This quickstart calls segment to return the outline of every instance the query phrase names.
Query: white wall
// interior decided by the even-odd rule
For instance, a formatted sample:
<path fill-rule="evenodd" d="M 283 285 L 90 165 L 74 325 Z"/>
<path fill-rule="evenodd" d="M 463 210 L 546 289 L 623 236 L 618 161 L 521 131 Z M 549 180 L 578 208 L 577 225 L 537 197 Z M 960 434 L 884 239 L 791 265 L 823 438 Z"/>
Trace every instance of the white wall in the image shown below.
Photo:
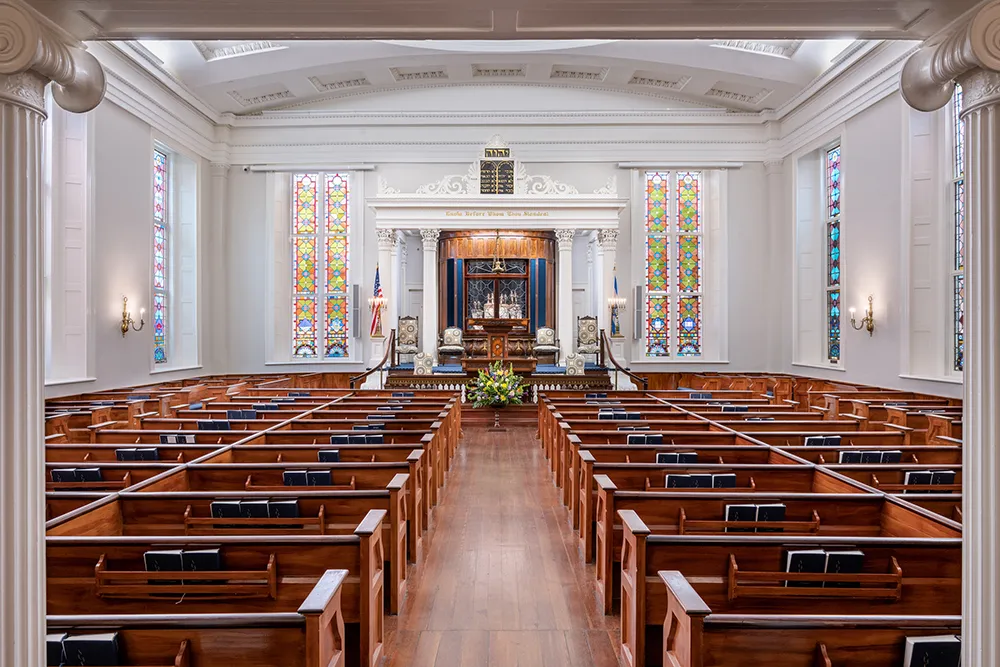
<path fill-rule="evenodd" d="M 48 386 L 45 393 L 51 397 L 161 381 L 199 374 L 225 371 L 224 366 L 216 363 L 211 350 L 206 349 L 206 332 L 213 318 L 201 317 L 202 367 L 167 373 L 152 373 L 151 273 L 152 269 L 152 198 L 151 153 L 154 135 L 151 126 L 109 101 L 104 101 L 93 113 L 91 149 L 93 153 L 91 181 L 94 202 L 93 231 L 94 257 L 91 273 L 92 338 L 95 352 L 92 374 L 95 381 Z M 128 296 L 133 318 L 137 320 L 140 307 L 146 307 L 146 326 L 139 332 L 130 332 L 124 340 L 119 332 L 123 294 Z M 202 165 L 200 185 L 204 193 L 210 193 L 211 184 L 206 163 Z M 202 223 L 210 224 L 204 203 L 212 197 L 202 197 Z M 204 292 L 209 281 L 201 280 L 201 287 Z"/>
<path fill-rule="evenodd" d="M 842 240 L 843 290 L 842 369 L 828 369 L 796 364 L 792 349 L 780 345 L 776 352 L 782 371 L 838 381 L 867 384 L 953 396 L 961 396 L 961 383 L 910 379 L 909 361 L 904 348 L 909 326 L 906 308 L 908 277 L 907 244 L 909 219 L 904 219 L 903 182 L 911 170 L 904 157 L 904 140 L 908 141 L 908 127 L 902 122 L 910 113 L 901 97 L 895 94 L 846 121 L 841 131 L 843 186 Z M 793 238 L 796 215 L 793 172 L 796 168 L 796 159 L 807 151 L 824 145 L 830 137 L 822 137 L 812 146 L 785 161 L 785 202 L 774 222 L 775 233 L 788 239 Z M 788 252 L 776 264 L 779 268 L 772 290 L 786 304 L 793 304 L 792 284 L 795 280 L 793 246 L 787 244 Z M 876 329 L 873 336 L 851 329 L 848 309 L 855 306 L 861 318 L 866 307 L 868 294 L 873 294 Z M 803 335 L 804 327 L 792 320 L 794 308 L 778 313 L 786 329 Z M 943 313 L 937 326 L 949 325 Z M 823 323 L 818 322 L 817 331 L 824 332 Z M 809 317 L 815 313 L 797 313 Z"/>

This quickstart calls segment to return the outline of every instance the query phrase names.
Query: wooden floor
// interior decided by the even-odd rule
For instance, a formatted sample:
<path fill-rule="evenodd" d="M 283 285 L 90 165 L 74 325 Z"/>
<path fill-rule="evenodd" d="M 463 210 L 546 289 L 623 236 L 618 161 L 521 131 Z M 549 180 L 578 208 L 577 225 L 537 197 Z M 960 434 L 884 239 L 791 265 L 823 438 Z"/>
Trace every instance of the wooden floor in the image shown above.
<path fill-rule="evenodd" d="M 440 504 L 435 510 L 424 553 L 426 557 L 412 577 L 401 613 L 387 622 L 388 667 L 618 667 L 618 618 L 602 615 L 593 589 L 594 565 L 585 565 L 550 476 L 533 428 L 513 428 L 506 433 L 487 432 L 483 427 L 467 426 Z"/>

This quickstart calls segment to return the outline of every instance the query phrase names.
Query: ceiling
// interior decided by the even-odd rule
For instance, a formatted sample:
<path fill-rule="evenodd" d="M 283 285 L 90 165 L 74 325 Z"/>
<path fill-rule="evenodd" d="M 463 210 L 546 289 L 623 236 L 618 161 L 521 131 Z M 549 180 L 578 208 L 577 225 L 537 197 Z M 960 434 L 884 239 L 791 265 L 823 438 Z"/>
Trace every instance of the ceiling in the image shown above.
<path fill-rule="evenodd" d="M 924 39 L 976 4 L 977 0 L 361 0 L 28 0 L 32 5 L 85 38 L 110 40 L 143 38 L 256 40 L 267 39 L 662 39 L 691 38 L 750 39 L 858 38 L 871 39 Z"/>
<path fill-rule="evenodd" d="M 245 114 L 278 109 L 395 109 L 437 111 L 479 108 L 526 110 L 555 105 L 566 108 L 659 109 L 708 108 L 755 112 L 781 107 L 834 65 L 863 53 L 874 43 L 851 40 L 685 40 L 381 41 L 377 40 L 311 41 L 180 41 L 140 40 L 118 45 L 144 66 L 167 74 L 215 111 Z"/>

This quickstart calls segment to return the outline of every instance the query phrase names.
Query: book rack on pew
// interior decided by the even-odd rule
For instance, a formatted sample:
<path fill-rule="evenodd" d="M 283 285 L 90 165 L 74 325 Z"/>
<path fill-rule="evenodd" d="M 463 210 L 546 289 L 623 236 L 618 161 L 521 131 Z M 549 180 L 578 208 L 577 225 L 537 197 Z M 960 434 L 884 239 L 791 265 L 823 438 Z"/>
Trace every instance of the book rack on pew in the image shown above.
<path fill-rule="evenodd" d="M 749 485 L 744 487 L 726 487 L 722 488 L 708 487 L 677 487 L 653 486 L 648 476 L 645 480 L 645 491 L 672 491 L 716 493 L 748 493 L 756 491 L 756 485 L 752 475 L 749 479 Z"/>
<path fill-rule="evenodd" d="M 260 598 L 277 599 L 277 570 L 275 555 L 271 553 L 265 570 L 255 571 L 222 570 L 214 571 L 171 571 L 167 572 L 131 571 L 108 571 L 105 555 L 102 554 L 95 568 L 95 586 L 98 597 L 124 599 L 145 599 L 169 597 L 178 597 L 180 602 L 189 596 L 201 600 L 218 600 Z M 213 583 L 188 583 L 193 581 Z M 176 583 L 180 579 L 184 583 Z"/>
<path fill-rule="evenodd" d="M 308 486 L 274 485 L 263 485 L 253 484 L 253 475 L 248 475 L 244 486 L 244 490 L 249 491 L 269 492 L 292 491 L 298 490 L 305 491 L 351 491 L 355 490 L 355 478 L 353 475 L 348 484 L 340 485 Z"/>
<path fill-rule="evenodd" d="M 121 490 L 126 488 L 132 486 L 132 481 L 131 472 L 126 472 L 121 480 L 80 481 L 66 482 L 62 482 L 46 481 L 46 491 L 106 491 Z"/>
<path fill-rule="evenodd" d="M 889 493 L 910 492 L 914 493 L 927 492 L 948 493 L 961 492 L 962 488 L 962 484 L 886 484 L 879 481 L 877 476 L 873 473 L 871 477 L 873 487 L 881 491 Z"/>
<path fill-rule="evenodd" d="M 254 534 L 262 528 L 298 529 L 304 531 L 314 531 L 320 535 L 326 535 L 326 528 L 325 505 L 320 505 L 317 517 L 277 518 L 242 518 L 194 517 L 192 507 L 188 504 L 184 513 L 185 535 L 231 535 Z"/>
<path fill-rule="evenodd" d="M 754 533 L 777 533 L 799 535 L 813 535 L 818 534 L 821 523 L 817 510 L 812 510 L 812 519 L 808 521 L 737 521 L 715 520 L 687 520 L 685 509 L 679 509 L 678 530 L 679 535 L 727 533 Z"/>
<path fill-rule="evenodd" d="M 730 601 L 740 598 L 777 598 L 798 597 L 821 598 L 843 597 L 857 599 L 898 601 L 901 595 L 903 573 L 895 557 L 890 557 L 888 574 L 851 573 L 847 574 L 740 571 L 735 556 L 731 554 L 729 558 L 728 581 L 728 597 Z M 811 586 L 795 587 L 785 586 L 785 582 L 796 582 L 801 581 L 812 582 Z M 849 585 L 842 587 L 832 587 L 827 584 L 838 584 Z"/>

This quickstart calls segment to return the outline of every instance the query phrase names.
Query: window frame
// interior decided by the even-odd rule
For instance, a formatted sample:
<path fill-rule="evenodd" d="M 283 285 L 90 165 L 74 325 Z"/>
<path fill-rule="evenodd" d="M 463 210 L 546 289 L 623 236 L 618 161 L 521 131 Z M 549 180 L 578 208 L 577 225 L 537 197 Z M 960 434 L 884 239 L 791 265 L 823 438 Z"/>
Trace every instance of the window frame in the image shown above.
<path fill-rule="evenodd" d="M 948 189 L 949 241 L 945 246 L 949 251 L 947 279 L 947 288 L 949 312 L 945 321 L 949 322 L 948 331 L 948 359 L 946 368 L 949 374 L 960 376 L 964 374 L 965 260 L 964 246 L 967 209 L 965 172 L 966 157 L 965 150 L 965 122 L 961 117 L 964 101 L 964 92 L 960 84 L 956 84 L 955 94 L 949 104 L 948 120 L 950 180 Z"/>
<path fill-rule="evenodd" d="M 641 212 L 644 277 L 643 329 L 642 334 L 643 349 L 641 359 L 645 361 L 705 361 L 705 345 L 704 325 L 706 269 L 703 262 L 707 255 L 706 212 L 705 191 L 707 175 L 704 169 L 685 168 L 651 169 L 640 170 L 643 199 Z M 665 230 L 651 232 L 649 228 L 649 182 L 658 174 L 667 181 L 664 205 Z M 680 230 L 680 184 L 690 174 L 696 179 L 696 201 L 697 225 L 695 230 Z M 681 290 L 681 242 L 682 238 L 695 238 L 697 242 L 697 289 Z M 683 353 L 682 329 L 681 302 L 685 299 L 694 299 L 696 303 L 696 326 L 697 353 Z M 651 305 L 654 299 L 664 300 L 666 339 L 662 354 L 651 353 L 651 328 L 652 316 Z M 650 290 L 650 239 L 663 240 L 665 290 Z"/>
<path fill-rule="evenodd" d="M 290 284 L 291 340 L 286 353 L 293 363 L 315 363 L 352 361 L 357 339 L 351 334 L 353 323 L 351 296 L 351 237 L 353 229 L 352 208 L 354 180 L 350 171 L 321 171 L 303 170 L 289 174 L 289 214 L 288 219 L 291 286 Z M 298 218 L 298 200 L 297 183 L 303 175 L 315 179 L 315 226 L 312 232 L 301 233 L 297 230 Z M 297 276 L 297 244 L 298 240 L 312 240 L 314 286 L 313 291 L 300 291 Z M 331 180 L 338 177 L 345 183 L 344 207 L 344 234 L 331 234 L 329 228 Z M 302 344 L 298 337 L 299 299 L 313 299 L 312 313 L 314 350 L 312 354 L 298 354 L 297 350 Z M 330 291 L 330 277 L 328 267 L 330 256 L 330 239 L 343 237 L 344 274 L 342 278 L 344 291 Z M 331 355 L 330 331 L 332 299 L 340 299 L 344 323 L 342 353 Z"/>
<path fill-rule="evenodd" d="M 153 145 L 153 199 L 152 216 L 153 228 L 151 290 L 151 324 L 153 328 L 153 353 L 152 357 L 154 369 L 169 366 L 172 355 L 170 317 L 172 292 L 171 288 L 173 259 L 172 255 L 173 243 L 171 242 L 173 205 L 171 200 L 173 196 L 172 172 L 173 152 L 158 143 Z M 163 209 L 161 217 L 157 220 L 156 209 L 156 158 L 158 154 L 163 157 L 164 180 L 162 202 Z M 161 227 L 163 231 L 162 267 L 162 285 L 157 285 L 157 227 Z M 158 315 L 162 315 L 162 343 L 158 344 L 156 328 Z M 163 358 L 158 358 L 157 353 L 162 348 Z M 163 312 L 158 314 L 158 301 Z"/>
<path fill-rule="evenodd" d="M 842 225 L 843 211 L 843 149 L 841 140 L 837 140 L 822 149 L 823 202 L 823 229 L 824 287 L 823 291 L 824 345 L 826 360 L 832 367 L 841 367 L 843 360 L 843 350 L 842 346 L 844 289 L 843 260 L 843 229 Z M 832 184 L 834 179 L 831 167 L 831 154 L 838 151 L 837 170 L 837 192 L 835 201 Z M 832 312 L 836 308 L 836 327 Z"/>

